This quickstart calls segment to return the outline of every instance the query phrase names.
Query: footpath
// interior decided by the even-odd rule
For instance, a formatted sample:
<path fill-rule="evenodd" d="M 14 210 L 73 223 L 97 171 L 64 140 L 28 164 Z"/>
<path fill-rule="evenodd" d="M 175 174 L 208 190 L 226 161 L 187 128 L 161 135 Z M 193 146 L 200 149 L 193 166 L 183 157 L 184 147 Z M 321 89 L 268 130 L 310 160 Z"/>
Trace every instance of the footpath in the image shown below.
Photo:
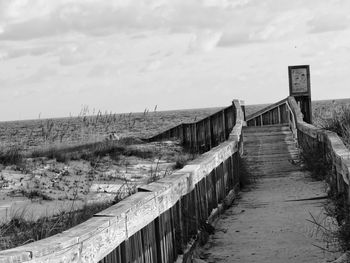
<path fill-rule="evenodd" d="M 245 160 L 251 174 L 257 176 L 257 181 L 252 188 L 241 193 L 239 200 L 221 216 L 215 224 L 215 234 L 210 237 L 209 241 L 201 251 L 201 258 L 206 262 L 236 262 L 249 263 L 253 262 L 284 263 L 299 263 L 304 262 L 313 263 L 330 262 L 337 258 L 338 254 L 331 253 L 324 250 L 327 246 L 323 233 L 314 221 L 325 223 L 329 220 L 324 213 L 323 205 L 326 200 L 326 191 L 324 182 L 312 180 L 308 172 L 301 170 L 298 158 L 298 150 L 287 127 L 279 126 L 280 127 L 250 128 L 244 128 Z"/>

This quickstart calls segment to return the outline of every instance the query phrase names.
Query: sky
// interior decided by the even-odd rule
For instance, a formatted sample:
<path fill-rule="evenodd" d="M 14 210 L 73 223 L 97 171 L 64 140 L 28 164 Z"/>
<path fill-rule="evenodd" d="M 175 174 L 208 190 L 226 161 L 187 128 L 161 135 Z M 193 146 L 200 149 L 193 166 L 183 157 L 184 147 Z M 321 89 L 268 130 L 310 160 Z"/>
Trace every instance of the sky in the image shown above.
<path fill-rule="evenodd" d="M 273 103 L 288 96 L 288 65 L 310 65 L 312 100 L 349 98 L 350 68 L 350 1 L 344 0 L 145 0 L 0 0 L 0 121 L 23 119 L 61 117 L 78 114 L 84 105 L 96 110 L 118 112 L 141 112 L 147 109 L 165 110 L 228 106 L 233 99 L 242 99 L 247 104 Z"/>

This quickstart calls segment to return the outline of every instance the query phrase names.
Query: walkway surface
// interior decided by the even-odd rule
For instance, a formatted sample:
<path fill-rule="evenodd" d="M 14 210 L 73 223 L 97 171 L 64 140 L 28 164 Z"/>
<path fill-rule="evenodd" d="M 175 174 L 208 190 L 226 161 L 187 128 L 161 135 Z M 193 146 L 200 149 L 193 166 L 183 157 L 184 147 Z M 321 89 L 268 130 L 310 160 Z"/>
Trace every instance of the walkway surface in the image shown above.
<path fill-rule="evenodd" d="M 304 262 L 313 263 L 328 262 L 335 259 L 335 255 L 323 251 L 320 247 L 327 247 L 315 224 L 308 221 L 314 217 L 318 220 L 324 219 L 323 208 L 325 193 L 324 183 L 312 181 L 306 172 L 301 171 L 298 161 L 298 150 L 293 140 L 291 132 L 284 126 L 274 127 L 245 127 L 244 135 L 245 158 L 252 174 L 259 177 L 255 186 L 249 191 L 242 192 L 240 200 L 223 214 L 215 225 L 216 232 L 210 239 L 203 251 L 201 257 L 207 262 L 264 262 L 279 263 Z"/>

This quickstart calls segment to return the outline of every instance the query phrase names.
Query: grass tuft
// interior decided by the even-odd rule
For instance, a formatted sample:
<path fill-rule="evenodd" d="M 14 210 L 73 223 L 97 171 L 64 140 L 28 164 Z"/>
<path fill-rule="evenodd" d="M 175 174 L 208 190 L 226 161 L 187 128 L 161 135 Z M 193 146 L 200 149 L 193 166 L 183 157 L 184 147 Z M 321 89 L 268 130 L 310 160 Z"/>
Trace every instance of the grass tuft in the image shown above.
<path fill-rule="evenodd" d="M 331 229 L 326 229 L 324 235 L 330 244 L 334 244 L 337 251 L 343 252 L 350 251 L 350 207 L 346 199 L 346 195 L 342 194 L 331 193 L 328 201 L 325 205 L 325 211 L 326 215 L 334 219 L 336 227 L 332 227 Z"/>
<path fill-rule="evenodd" d="M 342 138 L 343 142 L 348 146 L 350 146 L 350 106 L 344 106 L 340 107 L 339 107 L 332 112 L 332 117 L 327 119 L 321 117 L 319 122 L 320 122 L 319 126 L 324 129 L 335 132 L 338 136 Z"/>
<path fill-rule="evenodd" d="M 195 159 L 196 155 L 188 153 L 182 153 L 184 154 L 179 154 L 176 156 L 175 163 L 173 167 L 174 170 L 181 169 L 191 160 Z"/>
<path fill-rule="evenodd" d="M 63 212 L 51 217 L 44 217 L 37 220 L 26 220 L 23 213 L 17 214 L 8 222 L 0 225 L 0 250 L 10 249 L 24 244 L 40 240 L 62 232 L 83 222 L 90 218 L 95 214 L 105 209 L 111 205 L 111 203 L 97 203 L 86 205 L 80 209 L 75 211 Z"/>
<path fill-rule="evenodd" d="M 133 144 L 138 143 L 142 143 L 142 141 L 135 138 L 130 137 L 128 138 L 123 138 L 117 141 L 105 141 L 94 143 L 65 147 L 62 146 L 58 147 L 53 146 L 45 149 L 37 149 L 31 153 L 31 157 L 35 158 L 40 157 L 45 157 L 51 159 L 56 159 L 56 161 L 65 163 L 71 160 L 78 160 L 80 159 L 89 161 L 108 156 L 112 159 L 118 161 L 122 155 L 127 156 L 134 156 L 146 159 L 154 157 L 155 153 L 153 151 L 140 148 L 141 149 L 130 146 Z"/>
<path fill-rule="evenodd" d="M 321 230 L 324 238 L 327 243 L 333 247 L 338 251 L 345 252 L 350 250 L 350 207 L 347 200 L 347 194 L 336 192 L 336 188 L 332 184 L 330 180 L 331 176 L 331 165 L 327 158 L 325 158 L 322 149 L 318 146 L 303 146 L 302 157 L 305 164 L 305 168 L 311 172 L 312 179 L 321 180 L 325 180 L 328 186 L 327 194 L 329 198 L 324 205 L 325 215 L 333 219 L 334 223 L 320 222 L 314 217 L 311 222 L 317 225 L 319 230 Z"/>
<path fill-rule="evenodd" d="M 32 200 L 33 199 L 51 200 L 53 200 L 54 199 L 40 190 L 38 189 L 29 190 L 21 189 L 20 192 L 24 197 L 28 197 L 27 198 Z"/>
<path fill-rule="evenodd" d="M 23 159 L 23 157 L 21 149 L 19 146 L 14 145 L 6 149 L 0 149 L 0 163 L 4 165 L 19 165 L 22 163 Z"/>

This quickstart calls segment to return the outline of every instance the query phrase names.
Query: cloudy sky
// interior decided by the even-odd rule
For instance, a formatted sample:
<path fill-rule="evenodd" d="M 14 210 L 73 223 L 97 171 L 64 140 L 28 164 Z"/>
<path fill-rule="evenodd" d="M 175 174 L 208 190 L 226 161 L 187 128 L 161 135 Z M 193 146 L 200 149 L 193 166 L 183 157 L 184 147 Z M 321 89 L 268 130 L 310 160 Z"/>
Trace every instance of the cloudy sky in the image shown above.
<path fill-rule="evenodd" d="M 221 106 L 229 105 L 233 98 L 243 99 L 248 104 L 275 102 L 288 96 L 288 65 L 309 64 L 311 69 L 312 99 L 350 98 L 350 1 L 344 0 L 146 0 L 0 0 L 0 120 L 37 118 L 40 113 L 44 117 L 77 115 L 83 105 L 98 109 L 116 112 L 136 112 L 156 106 L 161 110 Z"/>

